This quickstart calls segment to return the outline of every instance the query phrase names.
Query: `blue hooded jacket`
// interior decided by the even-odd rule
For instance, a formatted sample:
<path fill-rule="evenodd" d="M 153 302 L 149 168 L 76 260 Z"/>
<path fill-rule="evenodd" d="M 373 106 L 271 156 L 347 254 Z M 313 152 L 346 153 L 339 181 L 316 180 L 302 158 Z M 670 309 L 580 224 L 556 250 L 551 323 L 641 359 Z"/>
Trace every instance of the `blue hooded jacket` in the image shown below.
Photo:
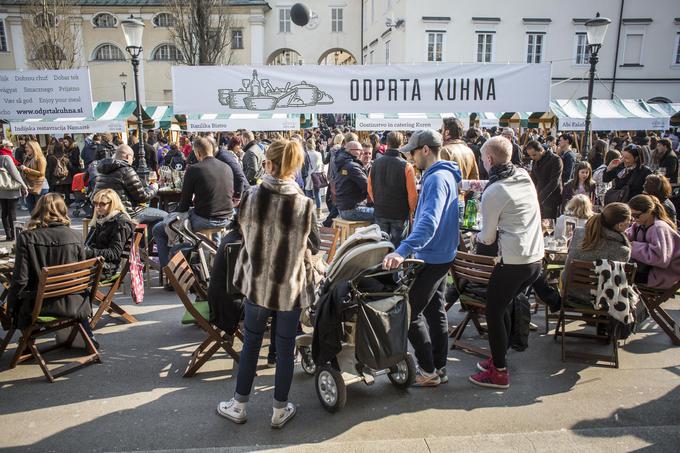
<path fill-rule="evenodd" d="M 415 252 L 415 257 L 424 261 L 429 264 L 440 264 L 452 262 L 455 256 L 459 241 L 458 196 L 457 184 L 462 180 L 460 169 L 456 163 L 448 161 L 439 161 L 434 164 L 423 174 L 421 191 L 415 215 L 414 224 L 411 234 L 402 242 L 396 252 L 403 257 L 407 257 Z"/>

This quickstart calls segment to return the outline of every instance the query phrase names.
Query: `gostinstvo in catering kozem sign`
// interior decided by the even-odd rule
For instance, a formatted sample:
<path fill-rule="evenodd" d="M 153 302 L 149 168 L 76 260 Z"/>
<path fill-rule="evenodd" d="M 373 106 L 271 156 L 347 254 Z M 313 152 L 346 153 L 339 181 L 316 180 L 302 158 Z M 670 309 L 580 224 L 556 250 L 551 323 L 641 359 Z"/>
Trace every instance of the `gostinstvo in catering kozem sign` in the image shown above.
<path fill-rule="evenodd" d="M 196 67 L 176 66 L 172 68 L 174 107 L 175 113 L 187 114 L 257 112 L 298 113 L 357 113 L 381 112 L 386 113 L 508 111 L 545 111 L 549 110 L 551 67 L 547 64 L 451 64 L 312 66 L 208 66 Z"/>
<path fill-rule="evenodd" d="M 72 117 L 83 118 L 92 116 L 92 101 L 89 71 L 86 67 L 79 69 L 51 70 L 0 71 L 0 119 L 13 120 L 67 118 Z"/>

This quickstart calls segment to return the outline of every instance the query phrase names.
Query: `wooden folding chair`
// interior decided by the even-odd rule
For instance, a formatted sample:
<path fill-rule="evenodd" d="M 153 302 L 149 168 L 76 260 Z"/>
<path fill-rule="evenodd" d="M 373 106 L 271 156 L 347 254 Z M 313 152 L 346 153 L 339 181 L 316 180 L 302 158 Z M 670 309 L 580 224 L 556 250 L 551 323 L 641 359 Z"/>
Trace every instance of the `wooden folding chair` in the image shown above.
<path fill-rule="evenodd" d="M 191 378 L 203 365 L 208 360 L 221 348 L 238 363 L 241 355 L 233 348 L 233 340 L 235 336 L 243 342 L 243 337 L 240 330 L 233 336 L 224 332 L 210 323 L 208 319 L 199 312 L 190 299 L 188 294 L 190 289 L 199 287 L 189 264 L 182 253 L 178 251 L 164 269 L 169 282 L 172 285 L 187 311 L 193 318 L 198 326 L 207 334 L 207 338 L 196 348 L 191 357 L 183 376 Z"/>
<path fill-rule="evenodd" d="M 49 382 L 54 382 L 55 378 L 84 365 L 96 362 L 102 362 L 100 356 L 80 320 L 72 318 L 66 318 L 47 316 L 40 316 L 44 301 L 54 298 L 72 295 L 79 295 L 94 300 L 102 268 L 103 261 L 100 257 L 71 264 L 46 267 L 42 268 L 38 284 L 38 289 L 30 325 L 22 330 L 15 354 L 10 363 L 10 369 L 16 367 L 18 363 L 28 360 L 32 358 L 37 360 L 39 365 Z M 77 334 L 81 335 L 86 346 L 87 354 L 73 361 L 52 370 L 48 369 L 47 364 L 42 354 L 63 347 L 70 347 Z M 37 339 L 46 335 L 54 333 L 64 329 L 71 329 L 70 334 L 65 342 L 55 344 L 41 350 L 35 344 Z M 1 355 L 17 328 L 11 327 L 0 348 Z"/>
<path fill-rule="evenodd" d="M 468 324 L 472 322 L 480 335 L 485 333 L 486 329 L 481 325 L 480 318 L 485 312 L 486 298 L 466 290 L 466 284 L 472 283 L 487 287 L 495 264 L 495 258 L 458 251 L 451 269 L 456 287 L 459 293 L 459 299 L 461 306 L 466 312 L 465 318 L 452 331 L 450 335 L 453 339 L 451 349 L 459 348 L 485 357 L 491 357 L 488 349 L 476 346 L 461 339 Z"/>
<path fill-rule="evenodd" d="M 619 368 L 618 347 L 618 336 L 616 330 L 608 328 L 612 320 L 607 310 L 594 309 L 592 303 L 582 301 L 571 296 L 570 292 L 574 290 L 590 294 L 590 290 L 596 290 L 598 283 L 598 276 L 595 270 L 596 262 L 588 261 L 574 260 L 567 266 L 565 283 L 563 288 L 560 312 L 554 335 L 555 340 L 561 335 L 561 349 L 562 361 L 565 361 L 568 357 L 588 360 L 603 361 Z M 603 341 L 612 345 L 612 353 L 608 355 L 567 349 L 565 341 L 566 337 L 584 338 Z M 602 326 L 607 330 L 607 334 L 596 334 L 580 332 L 566 332 L 566 323 L 571 322 L 585 322 L 587 326 Z M 637 265 L 628 262 L 625 267 L 626 278 L 629 285 L 633 284 Z"/>
<path fill-rule="evenodd" d="M 110 315 L 114 313 L 120 316 L 123 321 L 129 323 L 134 323 L 138 321 L 134 316 L 130 314 L 120 306 L 114 302 L 115 295 L 129 272 L 130 266 L 130 251 L 133 246 L 138 253 L 140 248 L 140 244 L 145 234 L 145 229 L 136 229 L 133 232 L 123 252 L 120 267 L 120 272 L 109 280 L 100 282 L 99 287 L 109 289 L 106 293 L 98 291 L 93 303 L 98 305 L 98 309 L 93 316 L 90 322 L 91 329 L 95 329 L 105 312 Z"/>
<path fill-rule="evenodd" d="M 332 260 L 336 251 L 338 242 L 340 237 L 340 231 L 338 228 L 326 227 L 320 227 L 319 232 L 321 245 L 320 250 L 326 253 L 326 257 L 325 261 L 329 264 Z"/>
<path fill-rule="evenodd" d="M 666 289 L 656 289 L 641 285 L 637 285 L 642 297 L 642 300 L 646 307 L 650 315 L 669 337 L 674 345 L 680 345 L 680 325 L 663 309 L 661 305 L 667 301 L 672 299 L 677 295 L 680 288 L 680 280 L 673 287 Z"/>

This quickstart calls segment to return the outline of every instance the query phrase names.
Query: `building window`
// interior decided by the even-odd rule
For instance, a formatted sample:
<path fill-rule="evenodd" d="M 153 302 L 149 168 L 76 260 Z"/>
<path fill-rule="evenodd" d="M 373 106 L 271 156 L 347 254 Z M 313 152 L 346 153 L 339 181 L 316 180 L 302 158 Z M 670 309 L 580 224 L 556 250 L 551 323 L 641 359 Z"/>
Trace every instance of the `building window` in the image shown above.
<path fill-rule="evenodd" d="M 439 32 L 434 32 L 432 33 L 428 33 L 427 38 L 427 62 L 443 62 L 443 40 L 444 34 Z"/>
<path fill-rule="evenodd" d="M 586 65 L 589 63 L 590 55 L 590 48 L 587 42 L 587 33 L 576 33 L 576 59 L 575 64 L 580 65 Z"/>
<path fill-rule="evenodd" d="M 153 21 L 154 26 L 167 28 L 175 26 L 175 18 L 172 14 L 168 13 L 160 13 L 153 17 Z"/>
<path fill-rule="evenodd" d="M 4 52 L 8 51 L 7 42 L 7 38 L 5 28 L 5 24 L 4 20 L 0 19 L 0 52 Z"/>
<path fill-rule="evenodd" d="M 152 53 L 152 60 L 157 61 L 181 61 L 184 59 L 182 54 L 180 50 L 175 46 L 171 44 L 162 44 L 155 49 Z"/>
<path fill-rule="evenodd" d="M 680 65 L 680 33 L 677 33 L 675 41 L 674 61 L 674 65 Z"/>
<path fill-rule="evenodd" d="M 270 60 L 269 64 L 274 65 L 300 65 L 304 64 L 303 56 L 297 52 L 291 49 L 282 49 L 275 54 Z"/>
<path fill-rule="evenodd" d="M 527 33 L 527 63 L 541 63 L 542 59 L 543 43 L 544 35 L 537 33 Z"/>
<path fill-rule="evenodd" d="M 386 64 L 390 64 L 391 63 L 390 48 L 391 41 L 390 40 L 386 40 L 388 41 L 385 41 L 385 62 Z"/>
<path fill-rule="evenodd" d="M 642 64 L 641 60 L 643 41 L 643 34 L 639 33 L 628 33 L 625 37 L 624 52 L 623 65 L 638 66 Z"/>
<path fill-rule="evenodd" d="M 290 8 L 279 8 L 279 33 L 291 33 L 291 27 Z"/>
<path fill-rule="evenodd" d="M 231 45 L 232 49 L 243 49 L 243 31 L 239 29 L 240 30 L 232 30 L 231 35 Z"/>
<path fill-rule="evenodd" d="M 493 41 L 494 33 L 478 32 L 477 35 L 477 44 L 476 61 L 482 63 L 493 62 Z"/>
<path fill-rule="evenodd" d="M 343 32 L 343 8 L 331 8 L 331 16 L 332 32 Z"/>
<path fill-rule="evenodd" d="M 113 28 L 117 25 L 117 21 L 116 17 L 109 13 L 100 13 L 95 16 L 92 20 L 92 24 L 93 24 L 95 28 Z"/>
<path fill-rule="evenodd" d="M 98 61 L 124 61 L 125 57 L 122 51 L 116 46 L 112 44 L 102 44 L 95 49 L 93 56 L 93 60 Z"/>

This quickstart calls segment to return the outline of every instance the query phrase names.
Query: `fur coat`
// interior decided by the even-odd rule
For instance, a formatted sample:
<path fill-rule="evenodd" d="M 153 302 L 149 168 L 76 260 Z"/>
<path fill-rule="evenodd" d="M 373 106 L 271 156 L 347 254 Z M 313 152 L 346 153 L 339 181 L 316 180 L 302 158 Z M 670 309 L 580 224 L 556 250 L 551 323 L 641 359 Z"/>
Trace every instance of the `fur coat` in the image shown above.
<path fill-rule="evenodd" d="M 243 244 L 235 267 L 234 284 L 251 302 L 269 309 L 279 311 L 290 311 L 307 306 L 312 302 L 313 292 L 308 281 L 306 261 L 307 249 L 313 254 L 318 253 L 320 244 L 313 200 L 303 195 L 298 185 L 293 180 L 280 180 L 266 174 L 261 185 L 253 187 L 242 196 L 239 212 L 239 223 L 243 237 Z"/>

